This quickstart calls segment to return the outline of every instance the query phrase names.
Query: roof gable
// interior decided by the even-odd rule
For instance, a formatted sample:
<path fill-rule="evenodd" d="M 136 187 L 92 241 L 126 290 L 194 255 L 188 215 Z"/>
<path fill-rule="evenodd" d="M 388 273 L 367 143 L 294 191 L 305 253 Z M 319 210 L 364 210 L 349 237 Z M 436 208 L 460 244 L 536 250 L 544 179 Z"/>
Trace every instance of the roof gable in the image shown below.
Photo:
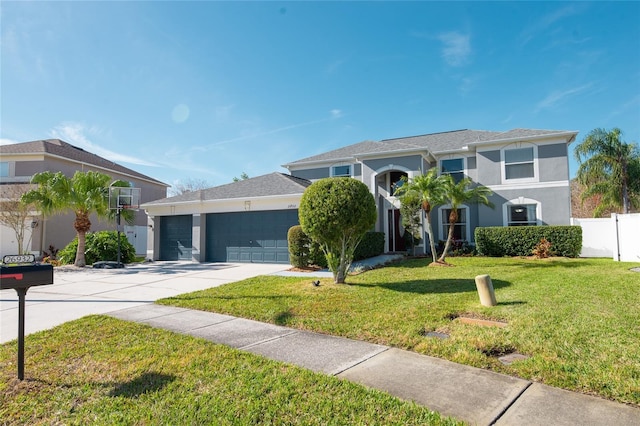
<path fill-rule="evenodd" d="M 302 194 L 307 187 L 312 183 L 308 180 L 288 175 L 281 173 L 275 172 L 273 173 L 201 190 L 187 192 L 179 195 L 146 203 L 143 206 L 168 204 L 220 200 L 287 195 Z"/>
<path fill-rule="evenodd" d="M 67 159 L 74 162 L 90 164 L 91 165 L 156 183 L 167 187 L 168 185 L 160 181 L 123 166 L 61 140 L 57 139 L 50 139 L 46 140 L 42 140 L 4 145 L 0 145 L 0 154 L 4 155 L 9 154 L 38 154 L 51 155 Z"/>
<path fill-rule="evenodd" d="M 514 129 L 502 132 L 464 129 L 459 130 L 375 141 L 362 142 L 285 164 L 284 167 L 303 165 L 311 163 L 321 163 L 333 161 L 353 161 L 360 156 L 372 155 L 378 153 L 404 152 L 414 150 L 434 155 L 464 150 L 473 145 L 486 144 L 517 140 L 538 139 L 556 135 L 564 137 L 569 144 L 575 137 L 578 132 L 559 130 L 522 129 Z"/>

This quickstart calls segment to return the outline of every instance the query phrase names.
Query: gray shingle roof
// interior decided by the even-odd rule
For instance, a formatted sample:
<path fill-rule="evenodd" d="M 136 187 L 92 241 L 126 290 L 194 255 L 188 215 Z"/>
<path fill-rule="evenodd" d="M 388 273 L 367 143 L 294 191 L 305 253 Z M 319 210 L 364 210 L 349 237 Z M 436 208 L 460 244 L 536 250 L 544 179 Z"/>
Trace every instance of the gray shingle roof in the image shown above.
<path fill-rule="evenodd" d="M 572 140 L 578 132 L 560 130 L 514 129 L 503 132 L 464 129 L 452 131 L 376 141 L 368 141 L 355 144 L 317 155 L 294 161 L 285 165 L 285 167 L 292 165 L 336 160 L 351 159 L 372 154 L 398 151 L 421 150 L 434 154 L 461 150 L 470 145 L 477 145 L 509 140 L 525 140 L 529 137 L 533 139 L 557 134 L 565 136 L 568 142 Z"/>
<path fill-rule="evenodd" d="M 169 186 L 162 182 L 128 168 L 120 165 L 104 158 L 58 139 L 48 139 L 14 144 L 0 145 L 0 155 L 13 154 L 50 154 L 78 162 L 90 164 L 99 167 L 153 182 L 166 186 Z"/>
<path fill-rule="evenodd" d="M 188 192 L 175 196 L 146 203 L 142 205 L 143 209 L 146 206 L 201 201 L 218 200 L 257 197 L 302 194 L 311 183 L 310 181 L 281 173 L 275 172 L 273 173 L 231 183 L 206 189 Z"/>

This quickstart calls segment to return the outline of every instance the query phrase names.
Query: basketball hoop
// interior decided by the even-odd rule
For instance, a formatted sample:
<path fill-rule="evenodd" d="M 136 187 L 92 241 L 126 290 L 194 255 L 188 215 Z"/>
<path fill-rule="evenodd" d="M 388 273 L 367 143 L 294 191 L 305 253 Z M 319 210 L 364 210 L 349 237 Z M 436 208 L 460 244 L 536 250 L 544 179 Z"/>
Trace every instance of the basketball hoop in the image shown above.
<path fill-rule="evenodd" d="M 124 187 L 110 186 L 109 191 L 109 208 L 116 211 L 125 210 L 139 210 L 140 206 L 140 188 Z"/>
<path fill-rule="evenodd" d="M 140 206 L 140 188 L 112 186 L 109 187 L 109 210 L 115 210 L 116 216 L 116 222 L 118 246 L 116 268 L 121 268 L 125 266 L 121 262 L 120 226 L 120 215 L 122 210 L 139 210 Z"/>

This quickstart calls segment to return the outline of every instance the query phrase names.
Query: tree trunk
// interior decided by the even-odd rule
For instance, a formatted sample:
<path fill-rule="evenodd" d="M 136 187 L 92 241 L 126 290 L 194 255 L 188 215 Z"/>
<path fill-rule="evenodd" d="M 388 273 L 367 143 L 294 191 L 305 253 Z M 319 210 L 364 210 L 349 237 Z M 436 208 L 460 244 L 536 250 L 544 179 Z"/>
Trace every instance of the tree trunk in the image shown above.
<path fill-rule="evenodd" d="M 454 229 L 455 224 L 458 218 L 457 209 L 451 209 L 451 212 L 449 216 L 449 226 L 448 235 L 443 252 L 438 261 L 440 262 L 444 262 L 449 249 L 450 249 L 451 243 L 453 239 Z"/>
<path fill-rule="evenodd" d="M 78 245 L 77 249 L 75 262 L 75 266 L 80 267 L 86 266 L 85 254 L 86 244 L 86 232 L 90 231 L 91 224 L 88 213 L 81 211 L 76 211 L 76 218 L 74 222 L 74 228 L 76 229 L 78 238 Z"/>
<path fill-rule="evenodd" d="M 437 254 L 436 250 L 433 236 L 433 232 L 430 219 L 428 214 L 426 215 L 427 227 L 427 231 L 429 239 L 430 246 L 432 257 L 432 261 L 435 262 L 437 261 Z"/>
<path fill-rule="evenodd" d="M 334 282 L 337 284 L 344 284 L 346 277 L 347 273 L 347 269 L 351 263 L 347 259 L 347 248 L 348 244 L 344 236 L 343 238 L 340 253 L 340 259 L 337 271 L 334 275 Z"/>
<path fill-rule="evenodd" d="M 78 243 L 75 261 L 74 265 L 78 267 L 85 267 L 86 265 L 85 257 L 86 237 L 86 232 L 78 232 L 77 235 L 78 239 Z"/>
<path fill-rule="evenodd" d="M 628 189 L 627 175 L 628 171 L 626 162 L 622 159 L 622 166 L 623 170 L 622 179 L 622 192 L 623 210 L 623 214 L 628 214 L 630 211 L 630 203 Z"/>

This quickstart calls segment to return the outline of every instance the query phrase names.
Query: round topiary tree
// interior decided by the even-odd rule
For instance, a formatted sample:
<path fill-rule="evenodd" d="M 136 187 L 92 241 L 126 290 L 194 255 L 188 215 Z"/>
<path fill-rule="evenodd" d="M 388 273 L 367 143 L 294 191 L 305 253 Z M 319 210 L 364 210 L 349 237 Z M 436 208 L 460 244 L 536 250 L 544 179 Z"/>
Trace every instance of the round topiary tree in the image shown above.
<path fill-rule="evenodd" d="M 376 208 L 374 198 L 364 183 L 351 178 L 338 177 L 336 178 L 326 178 L 315 182 L 306 189 L 301 200 L 299 210 L 299 218 L 302 229 L 310 238 L 320 244 L 325 255 L 329 268 L 333 273 L 335 283 L 344 283 L 347 271 L 352 261 L 355 250 L 365 233 L 374 226 L 376 219 Z"/>

